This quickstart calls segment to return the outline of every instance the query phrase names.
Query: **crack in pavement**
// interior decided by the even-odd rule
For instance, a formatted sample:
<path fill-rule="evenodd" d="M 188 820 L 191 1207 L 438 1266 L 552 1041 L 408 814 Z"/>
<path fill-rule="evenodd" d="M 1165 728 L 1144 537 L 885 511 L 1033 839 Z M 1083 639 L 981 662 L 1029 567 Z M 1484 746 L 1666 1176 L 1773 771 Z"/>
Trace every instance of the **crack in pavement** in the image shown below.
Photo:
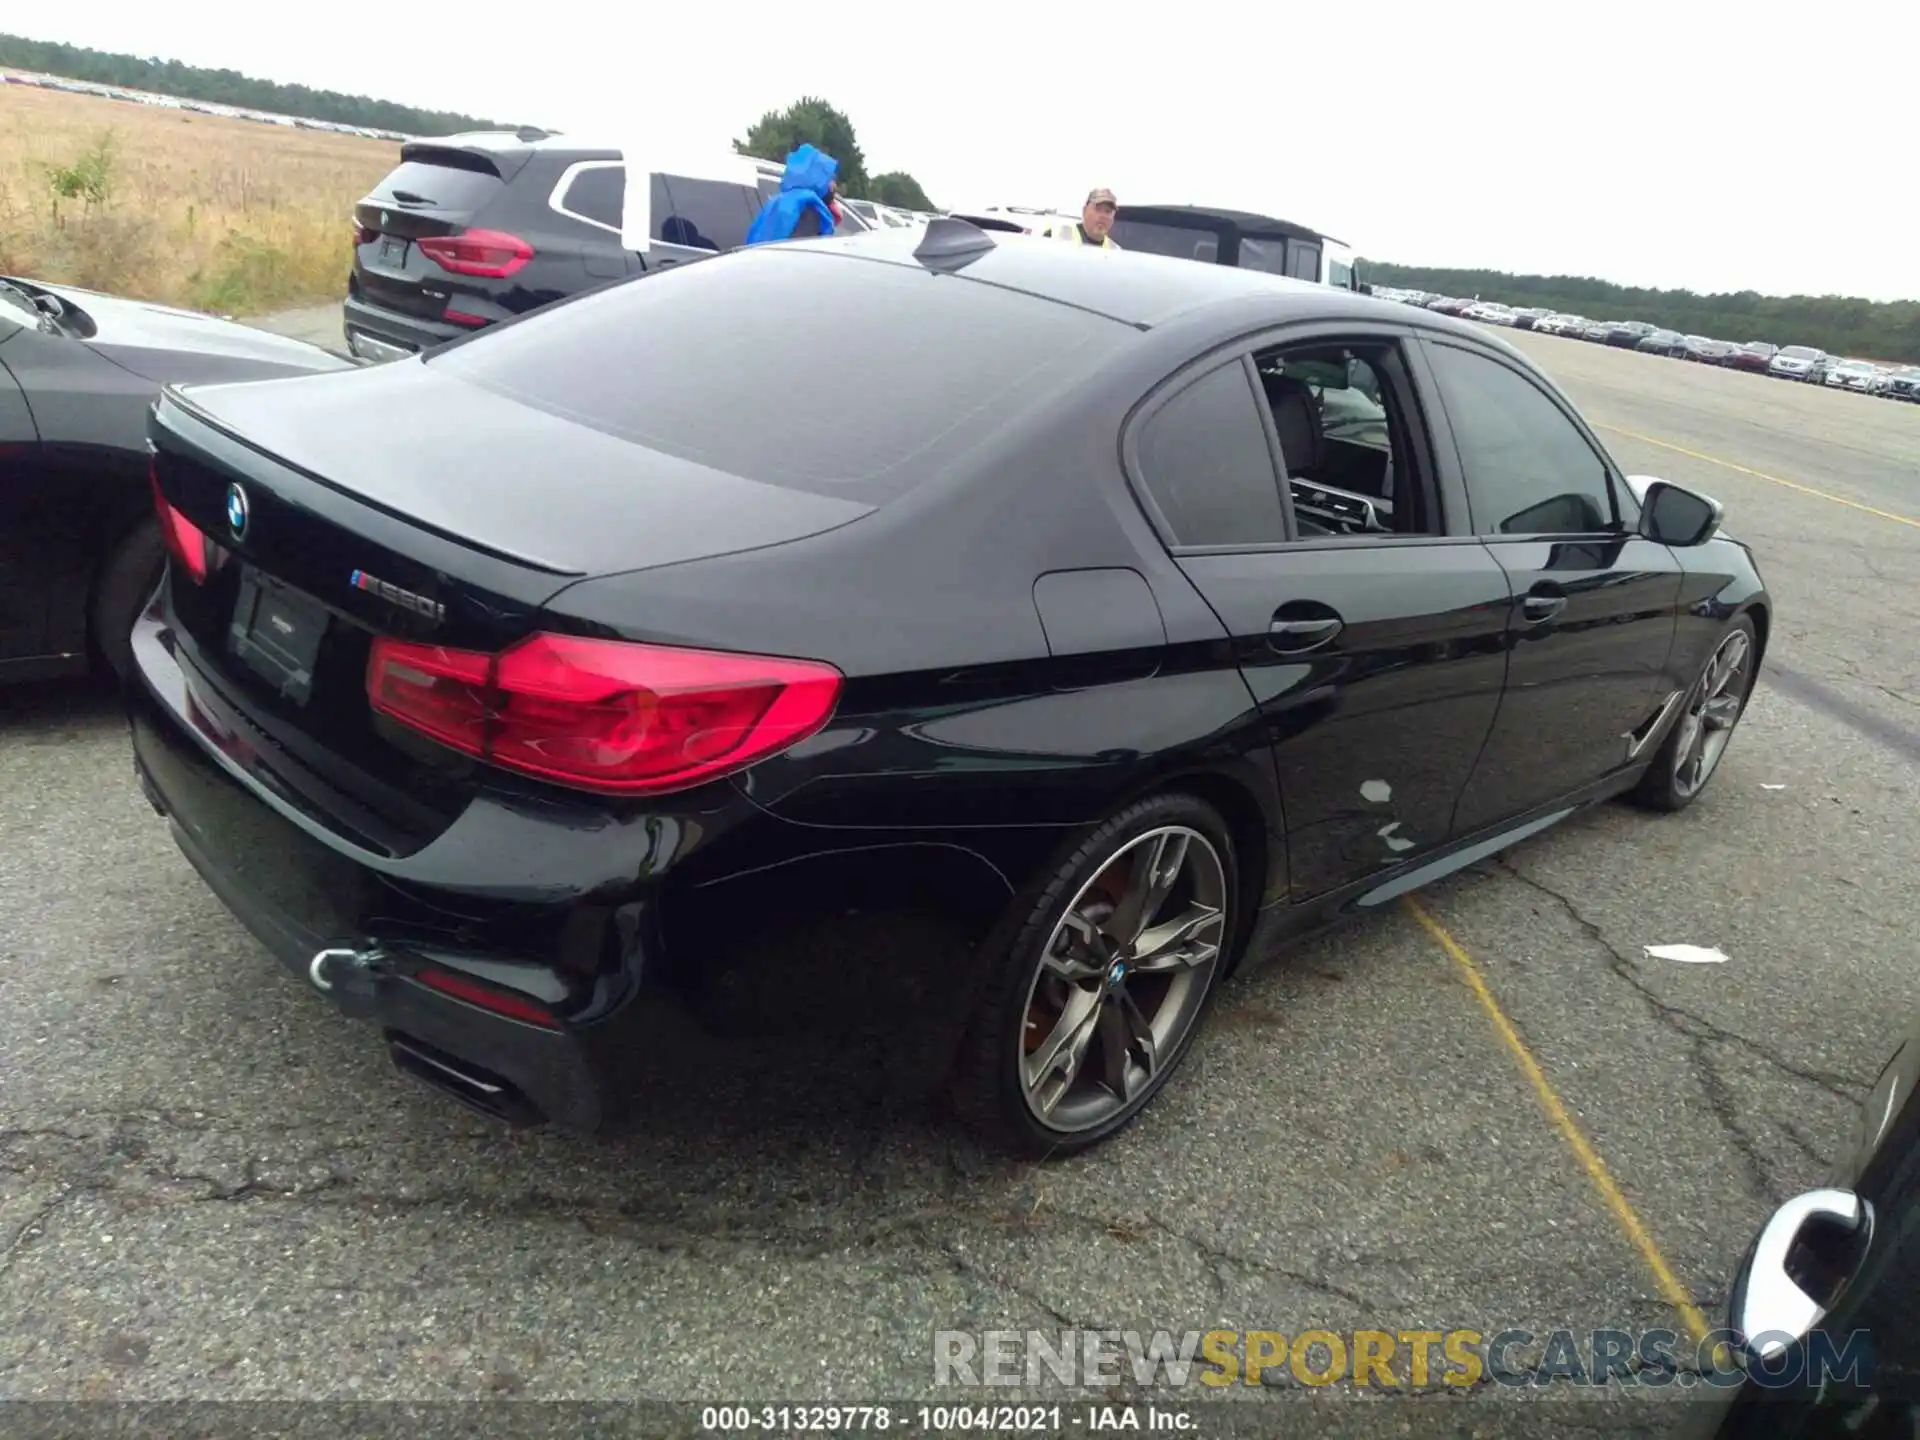
<path fill-rule="evenodd" d="M 1273 1264 L 1187 1232 L 1157 1215 L 1102 1215 L 1054 1208 L 1039 1195 L 1036 1171 L 1007 1208 L 1004 1198 L 969 1203 L 963 1155 L 949 1145 L 934 1176 L 936 1193 L 894 1213 L 886 1213 L 888 1188 L 873 1164 L 885 1148 L 885 1135 L 860 1148 L 861 1172 L 838 1210 L 816 1208 L 794 1215 L 706 1207 L 693 1200 L 677 1211 L 649 1210 L 649 1202 L 627 1198 L 560 1195 L 534 1188 L 504 1194 L 458 1186 L 423 1191 L 364 1188 L 334 1156 L 325 1175 L 283 1184 L 262 1174 L 270 1165 L 296 1172 L 322 1158 L 312 1154 L 264 1156 L 257 1136 L 215 1137 L 244 1152 L 231 1168 L 200 1156 L 183 1165 L 162 1146 L 149 1149 L 153 1129 L 172 1128 L 207 1135 L 215 1126 L 178 1127 L 149 1112 L 98 1116 L 108 1125 L 86 1134 L 69 1123 L 0 1130 L 0 1137 L 18 1142 L 51 1137 L 82 1148 L 76 1153 L 30 1161 L 26 1168 L 51 1174 L 62 1189 L 19 1228 L 0 1272 L 49 1214 L 85 1189 L 120 1207 L 224 1205 L 321 1207 L 353 1212 L 463 1211 L 483 1220 L 549 1219 L 576 1223 L 589 1235 L 618 1237 L 661 1252 L 772 1246 L 799 1258 L 819 1258 L 858 1248 L 873 1253 L 890 1249 L 939 1255 L 954 1272 L 1010 1295 L 1060 1324 L 1082 1329 L 1106 1328 L 1069 1314 L 1033 1284 L 1004 1274 L 967 1249 L 969 1237 L 1061 1226 L 1122 1243 L 1140 1238 L 1142 1224 L 1180 1244 L 1205 1262 L 1217 1291 L 1226 1291 L 1225 1266 L 1272 1276 L 1369 1311 L 1367 1296 L 1317 1274 Z M 194 1194 L 167 1198 L 143 1189 L 189 1186 Z"/>
<path fill-rule="evenodd" d="M 1708 1039 L 1743 1049 L 1783 1073 L 1816 1086 L 1841 1099 L 1858 1105 L 1872 1085 L 1835 1072 L 1818 1070 L 1795 1064 L 1764 1044 L 1729 1029 L 1685 1007 L 1663 999 L 1642 979 L 1637 963 L 1623 953 L 1606 934 L 1603 927 L 1586 916 L 1571 898 L 1501 856 L 1493 862 L 1509 876 L 1558 903 L 1612 958 L 1611 970 L 1640 994 L 1655 1015 L 1687 1039 Z"/>
<path fill-rule="evenodd" d="M 1142 1215 L 1144 1221 L 1166 1235 L 1190 1247 L 1198 1254 L 1216 1264 L 1232 1264 L 1264 1274 L 1275 1275 L 1294 1282 L 1314 1292 L 1341 1299 L 1356 1306 L 1364 1313 L 1371 1313 L 1375 1307 L 1367 1298 L 1323 1278 L 1238 1254 L 1180 1230 L 1163 1219 L 1149 1212 Z M 1224 1283 L 1216 1271 L 1216 1281 L 1224 1292 Z"/>
<path fill-rule="evenodd" d="M 19 1226 L 4 1251 L 0 1251 L 0 1277 L 4 1277 L 12 1268 L 19 1255 L 27 1246 L 30 1239 L 37 1236 L 39 1229 L 50 1216 L 84 1187 L 78 1182 L 64 1184 L 58 1193 L 42 1205 Z"/>
<path fill-rule="evenodd" d="M 1609 956 L 1609 968 L 1644 1000 L 1653 1016 L 1687 1042 L 1687 1052 L 1708 1109 L 1742 1159 L 1749 1191 L 1756 1197 L 1776 1205 L 1787 1197 L 1754 1136 L 1740 1117 L 1737 1095 L 1721 1070 L 1713 1047 L 1717 1044 L 1744 1050 L 1779 1072 L 1816 1086 L 1857 1106 L 1869 1087 L 1839 1075 L 1796 1065 L 1768 1047 L 1659 996 L 1641 974 L 1639 968 L 1570 897 L 1503 857 L 1494 857 L 1497 867 L 1520 883 L 1556 902 Z"/>

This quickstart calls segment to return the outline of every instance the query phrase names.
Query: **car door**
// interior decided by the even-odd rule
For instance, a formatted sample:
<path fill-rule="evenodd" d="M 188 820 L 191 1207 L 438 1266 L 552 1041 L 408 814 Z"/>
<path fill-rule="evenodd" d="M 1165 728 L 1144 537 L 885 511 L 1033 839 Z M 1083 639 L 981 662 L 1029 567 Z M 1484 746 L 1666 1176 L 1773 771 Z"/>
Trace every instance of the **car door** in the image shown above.
<path fill-rule="evenodd" d="M 1507 621 L 1510 644 L 1505 694 L 1455 819 L 1456 833 L 1471 833 L 1551 802 L 1611 775 L 1640 756 L 1666 697 L 1661 690 L 1679 609 L 1684 569 L 1671 550 L 1637 534 L 1638 506 L 1633 494 L 1568 404 L 1515 361 L 1465 339 L 1426 338 L 1422 346 L 1449 434 L 1441 462 L 1458 466 L 1473 529 L 1511 579 L 1513 598 Z"/>
<path fill-rule="evenodd" d="M 41 512 L 40 457 L 37 431 L 23 393 L 5 363 L 9 342 L 31 341 L 34 333 L 0 314 L 0 676 L 9 662 L 42 655 L 46 648 L 48 613 L 36 516 Z"/>
<path fill-rule="evenodd" d="M 1747 1378 L 1715 1431 L 1727 1440 L 1909 1440 L 1920 1431 L 1920 1030 L 1886 1068 L 1863 1107 L 1861 1132 L 1834 1185 L 1796 1195 L 1771 1216 L 1738 1267 L 1730 1303 L 1732 1329 L 1748 1351 Z"/>
<path fill-rule="evenodd" d="M 1287 836 L 1289 894 L 1296 902 L 1327 894 L 1420 855 L 1447 841 L 1452 813 L 1496 712 L 1504 670 L 1503 639 L 1509 596 L 1505 572 L 1473 538 L 1413 533 L 1336 533 L 1333 523 L 1303 537 L 1281 478 L 1282 444 L 1255 356 L 1267 351 L 1253 343 L 1186 373 L 1149 400 L 1128 431 L 1125 453 L 1138 492 L 1181 569 L 1227 627 L 1236 659 L 1262 717 L 1280 778 Z M 1409 396 L 1402 343 L 1384 329 L 1366 337 L 1394 396 Z M 1424 484 L 1434 478 L 1423 431 L 1402 431 L 1396 459 Z M 1352 501 L 1329 488 L 1310 491 L 1331 516 Z"/>

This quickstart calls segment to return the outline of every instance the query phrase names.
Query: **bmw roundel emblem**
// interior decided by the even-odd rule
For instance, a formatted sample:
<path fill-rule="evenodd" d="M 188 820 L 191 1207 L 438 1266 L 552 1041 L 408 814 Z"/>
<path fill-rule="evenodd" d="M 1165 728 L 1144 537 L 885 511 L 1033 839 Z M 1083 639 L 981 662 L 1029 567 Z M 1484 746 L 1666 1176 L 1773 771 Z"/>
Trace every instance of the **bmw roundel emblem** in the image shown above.
<path fill-rule="evenodd" d="M 249 503 L 245 490 L 235 482 L 228 487 L 226 498 L 226 515 L 233 537 L 238 540 L 243 538 L 249 519 Z"/>

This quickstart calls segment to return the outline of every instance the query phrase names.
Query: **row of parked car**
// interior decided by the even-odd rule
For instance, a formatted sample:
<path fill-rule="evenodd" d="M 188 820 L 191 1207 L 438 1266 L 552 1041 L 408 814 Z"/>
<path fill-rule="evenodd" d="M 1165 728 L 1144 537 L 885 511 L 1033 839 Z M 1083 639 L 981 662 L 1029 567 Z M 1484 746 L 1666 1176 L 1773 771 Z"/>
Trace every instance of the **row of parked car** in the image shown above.
<path fill-rule="evenodd" d="M 1471 320 L 1581 339 L 1597 343 L 1726 367 L 1920 404 L 1920 366 L 1889 367 L 1871 361 L 1834 356 L 1814 347 L 1795 345 L 1781 347 L 1761 341 L 1733 342 L 1674 331 L 1638 321 L 1599 321 L 1540 307 L 1514 308 L 1504 304 L 1374 286 L 1374 294 Z"/>

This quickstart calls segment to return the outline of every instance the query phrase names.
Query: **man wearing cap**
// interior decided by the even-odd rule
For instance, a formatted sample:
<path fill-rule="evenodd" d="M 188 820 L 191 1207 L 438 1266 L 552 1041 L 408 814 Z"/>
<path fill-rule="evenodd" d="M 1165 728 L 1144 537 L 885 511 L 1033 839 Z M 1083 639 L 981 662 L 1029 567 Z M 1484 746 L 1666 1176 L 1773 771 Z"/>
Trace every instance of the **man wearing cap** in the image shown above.
<path fill-rule="evenodd" d="M 1050 228 L 1046 233 L 1049 238 L 1057 238 L 1089 246 L 1116 250 L 1120 248 L 1110 234 L 1117 207 L 1115 196 L 1111 189 L 1097 188 L 1090 192 L 1083 206 L 1082 217 L 1080 223 Z"/>

